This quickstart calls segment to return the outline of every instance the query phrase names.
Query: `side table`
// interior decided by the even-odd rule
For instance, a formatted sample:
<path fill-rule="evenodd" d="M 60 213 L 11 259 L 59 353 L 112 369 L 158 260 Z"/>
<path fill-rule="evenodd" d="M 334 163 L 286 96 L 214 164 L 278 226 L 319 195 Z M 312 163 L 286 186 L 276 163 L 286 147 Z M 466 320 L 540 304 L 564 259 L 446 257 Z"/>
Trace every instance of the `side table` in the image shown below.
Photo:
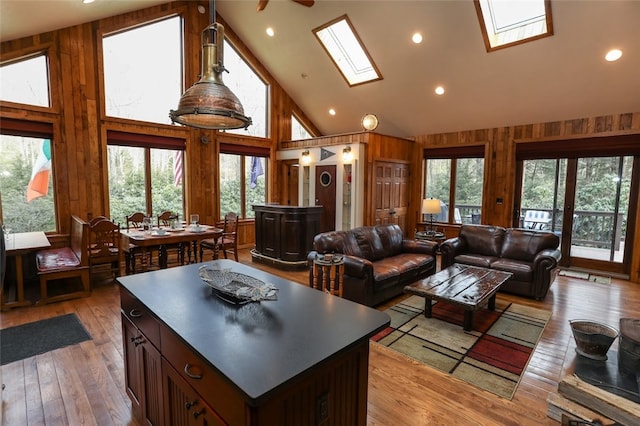
<path fill-rule="evenodd" d="M 313 278 L 312 287 L 325 292 L 342 297 L 343 293 L 343 284 L 344 260 L 342 255 L 325 254 L 323 255 L 319 255 L 313 262 Z"/>

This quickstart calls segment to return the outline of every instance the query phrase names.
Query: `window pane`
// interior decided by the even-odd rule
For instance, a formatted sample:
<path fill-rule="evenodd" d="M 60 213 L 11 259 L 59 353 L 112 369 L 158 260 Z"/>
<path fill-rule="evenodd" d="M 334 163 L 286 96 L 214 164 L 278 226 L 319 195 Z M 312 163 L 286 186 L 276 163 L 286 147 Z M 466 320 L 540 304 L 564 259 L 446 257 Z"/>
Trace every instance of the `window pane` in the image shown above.
<path fill-rule="evenodd" d="M 459 220 L 463 223 L 481 223 L 482 192 L 484 172 L 484 159 L 480 158 L 461 158 L 456 160 L 457 164 L 456 168 L 455 187 L 455 201 L 454 205 L 455 211 L 455 223 Z M 458 220 L 458 211 L 460 217 Z"/>
<path fill-rule="evenodd" d="M 241 162 L 241 156 L 237 155 L 220 153 L 220 217 L 222 218 L 227 212 L 234 212 L 241 216 Z"/>
<path fill-rule="evenodd" d="M 0 80 L 2 83 L 0 86 L 0 99 L 13 102 L 48 107 L 50 106 L 48 79 L 48 70 L 47 57 L 43 55 L 32 58 L 0 66 Z"/>
<path fill-rule="evenodd" d="M 263 204 L 266 202 L 265 177 L 265 173 L 266 167 L 265 163 L 266 159 L 261 157 L 252 157 L 246 156 L 245 161 L 245 218 L 254 218 L 255 214 L 252 206 L 255 204 Z"/>
<path fill-rule="evenodd" d="M 104 73 L 106 101 L 106 112 L 108 116 L 132 119 L 158 123 L 170 124 L 169 111 L 177 106 L 182 92 L 182 22 L 180 17 L 173 18 L 104 37 L 103 41 Z"/>
<path fill-rule="evenodd" d="M 253 124 L 246 129 L 238 129 L 226 130 L 226 132 L 259 137 L 267 137 L 268 110 L 267 97 L 268 87 L 246 62 L 236 51 L 231 44 L 224 40 L 224 64 L 230 73 L 223 73 L 223 80 L 225 84 L 239 99 L 244 109 L 244 115 L 250 117 Z"/>
<path fill-rule="evenodd" d="M 448 206 L 450 195 L 450 189 L 451 159 L 434 159 L 432 160 L 427 160 L 426 177 L 426 197 L 441 200 L 442 210 L 440 215 L 434 215 L 434 221 L 443 222 L 448 222 Z M 424 221 L 430 218 L 423 218 Z"/>
<path fill-rule="evenodd" d="M 10 232 L 56 231 L 56 223 L 53 186 L 53 171 L 51 165 L 51 141 L 47 139 L 0 135 L 0 190 L 2 202 L 2 221 Z"/>
<path fill-rule="evenodd" d="M 140 148 L 109 145 L 108 150 L 109 195 L 110 199 L 110 216 L 113 221 L 126 227 L 126 216 L 130 215 L 135 212 L 147 213 L 145 191 L 144 158 L 144 148 Z"/>
<path fill-rule="evenodd" d="M 296 140 L 312 138 L 313 137 L 294 115 L 292 115 L 291 120 L 292 123 L 291 140 Z"/>
<path fill-rule="evenodd" d="M 151 149 L 151 175 L 153 215 L 154 218 L 165 211 L 170 211 L 173 213 L 178 213 L 181 220 L 184 220 L 182 175 L 183 171 L 182 162 L 182 151 L 169 150 L 163 149 Z"/>

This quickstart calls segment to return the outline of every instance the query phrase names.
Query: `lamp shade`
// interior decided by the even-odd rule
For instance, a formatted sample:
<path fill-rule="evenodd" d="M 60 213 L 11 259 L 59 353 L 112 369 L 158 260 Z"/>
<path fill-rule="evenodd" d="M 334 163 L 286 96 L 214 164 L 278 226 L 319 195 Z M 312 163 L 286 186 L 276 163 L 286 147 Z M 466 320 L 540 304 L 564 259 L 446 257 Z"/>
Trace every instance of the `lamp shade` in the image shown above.
<path fill-rule="evenodd" d="M 429 198 L 427 199 L 423 199 L 421 213 L 424 214 L 440 214 L 441 212 L 441 202 L 439 199 Z"/>

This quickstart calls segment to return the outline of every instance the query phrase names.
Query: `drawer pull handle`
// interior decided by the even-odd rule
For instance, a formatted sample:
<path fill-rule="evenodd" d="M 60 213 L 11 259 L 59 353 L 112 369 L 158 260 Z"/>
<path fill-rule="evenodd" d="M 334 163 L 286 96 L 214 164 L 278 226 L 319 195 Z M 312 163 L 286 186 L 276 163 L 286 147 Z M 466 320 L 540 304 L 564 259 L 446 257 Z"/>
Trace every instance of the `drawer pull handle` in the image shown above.
<path fill-rule="evenodd" d="M 191 402 L 188 402 L 185 404 L 185 408 L 188 410 L 196 405 L 197 405 L 198 401 L 196 400 L 195 400 Z"/>
<path fill-rule="evenodd" d="M 187 363 L 184 368 L 184 373 L 189 377 L 193 379 L 202 379 L 202 374 L 195 374 L 190 371 L 190 370 L 192 366 L 191 365 Z"/>
<path fill-rule="evenodd" d="M 144 343 L 144 337 L 142 336 L 139 336 L 135 337 L 131 337 L 131 341 L 136 347 L 141 344 Z"/>
<path fill-rule="evenodd" d="M 204 414 L 204 409 L 203 409 L 198 412 L 194 412 L 193 415 L 194 419 L 197 419 L 200 415 Z"/>
<path fill-rule="evenodd" d="M 129 313 L 129 315 L 133 318 L 138 318 L 142 317 L 142 313 L 141 311 L 136 309 L 132 309 Z"/>

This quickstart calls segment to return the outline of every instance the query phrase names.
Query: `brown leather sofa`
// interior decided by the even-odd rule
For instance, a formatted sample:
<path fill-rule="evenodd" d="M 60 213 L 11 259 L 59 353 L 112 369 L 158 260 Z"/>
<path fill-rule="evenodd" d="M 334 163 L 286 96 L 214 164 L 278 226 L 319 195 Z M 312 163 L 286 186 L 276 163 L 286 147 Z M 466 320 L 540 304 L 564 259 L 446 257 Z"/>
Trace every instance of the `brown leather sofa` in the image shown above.
<path fill-rule="evenodd" d="M 558 272 L 558 263 L 561 257 L 559 246 L 559 237 L 551 232 L 526 229 L 506 228 L 484 225 L 462 225 L 458 237 L 447 240 L 440 245 L 442 256 L 441 265 L 443 269 L 455 263 L 484 267 L 514 273 L 512 277 L 500 287 L 500 291 L 542 300 L 546 295 Z"/>
<path fill-rule="evenodd" d="M 310 266 L 309 283 L 313 281 L 312 266 L 317 254 L 334 253 L 344 254 L 343 297 L 368 306 L 374 306 L 403 293 L 404 286 L 422 278 L 432 275 L 436 269 L 435 253 L 438 245 L 434 242 L 405 239 L 400 227 L 394 224 L 360 227 L 345 231 L 333 231 L 319 234 L 314 237 L 313 250 L 308 255 L 308 261 Z"/>

